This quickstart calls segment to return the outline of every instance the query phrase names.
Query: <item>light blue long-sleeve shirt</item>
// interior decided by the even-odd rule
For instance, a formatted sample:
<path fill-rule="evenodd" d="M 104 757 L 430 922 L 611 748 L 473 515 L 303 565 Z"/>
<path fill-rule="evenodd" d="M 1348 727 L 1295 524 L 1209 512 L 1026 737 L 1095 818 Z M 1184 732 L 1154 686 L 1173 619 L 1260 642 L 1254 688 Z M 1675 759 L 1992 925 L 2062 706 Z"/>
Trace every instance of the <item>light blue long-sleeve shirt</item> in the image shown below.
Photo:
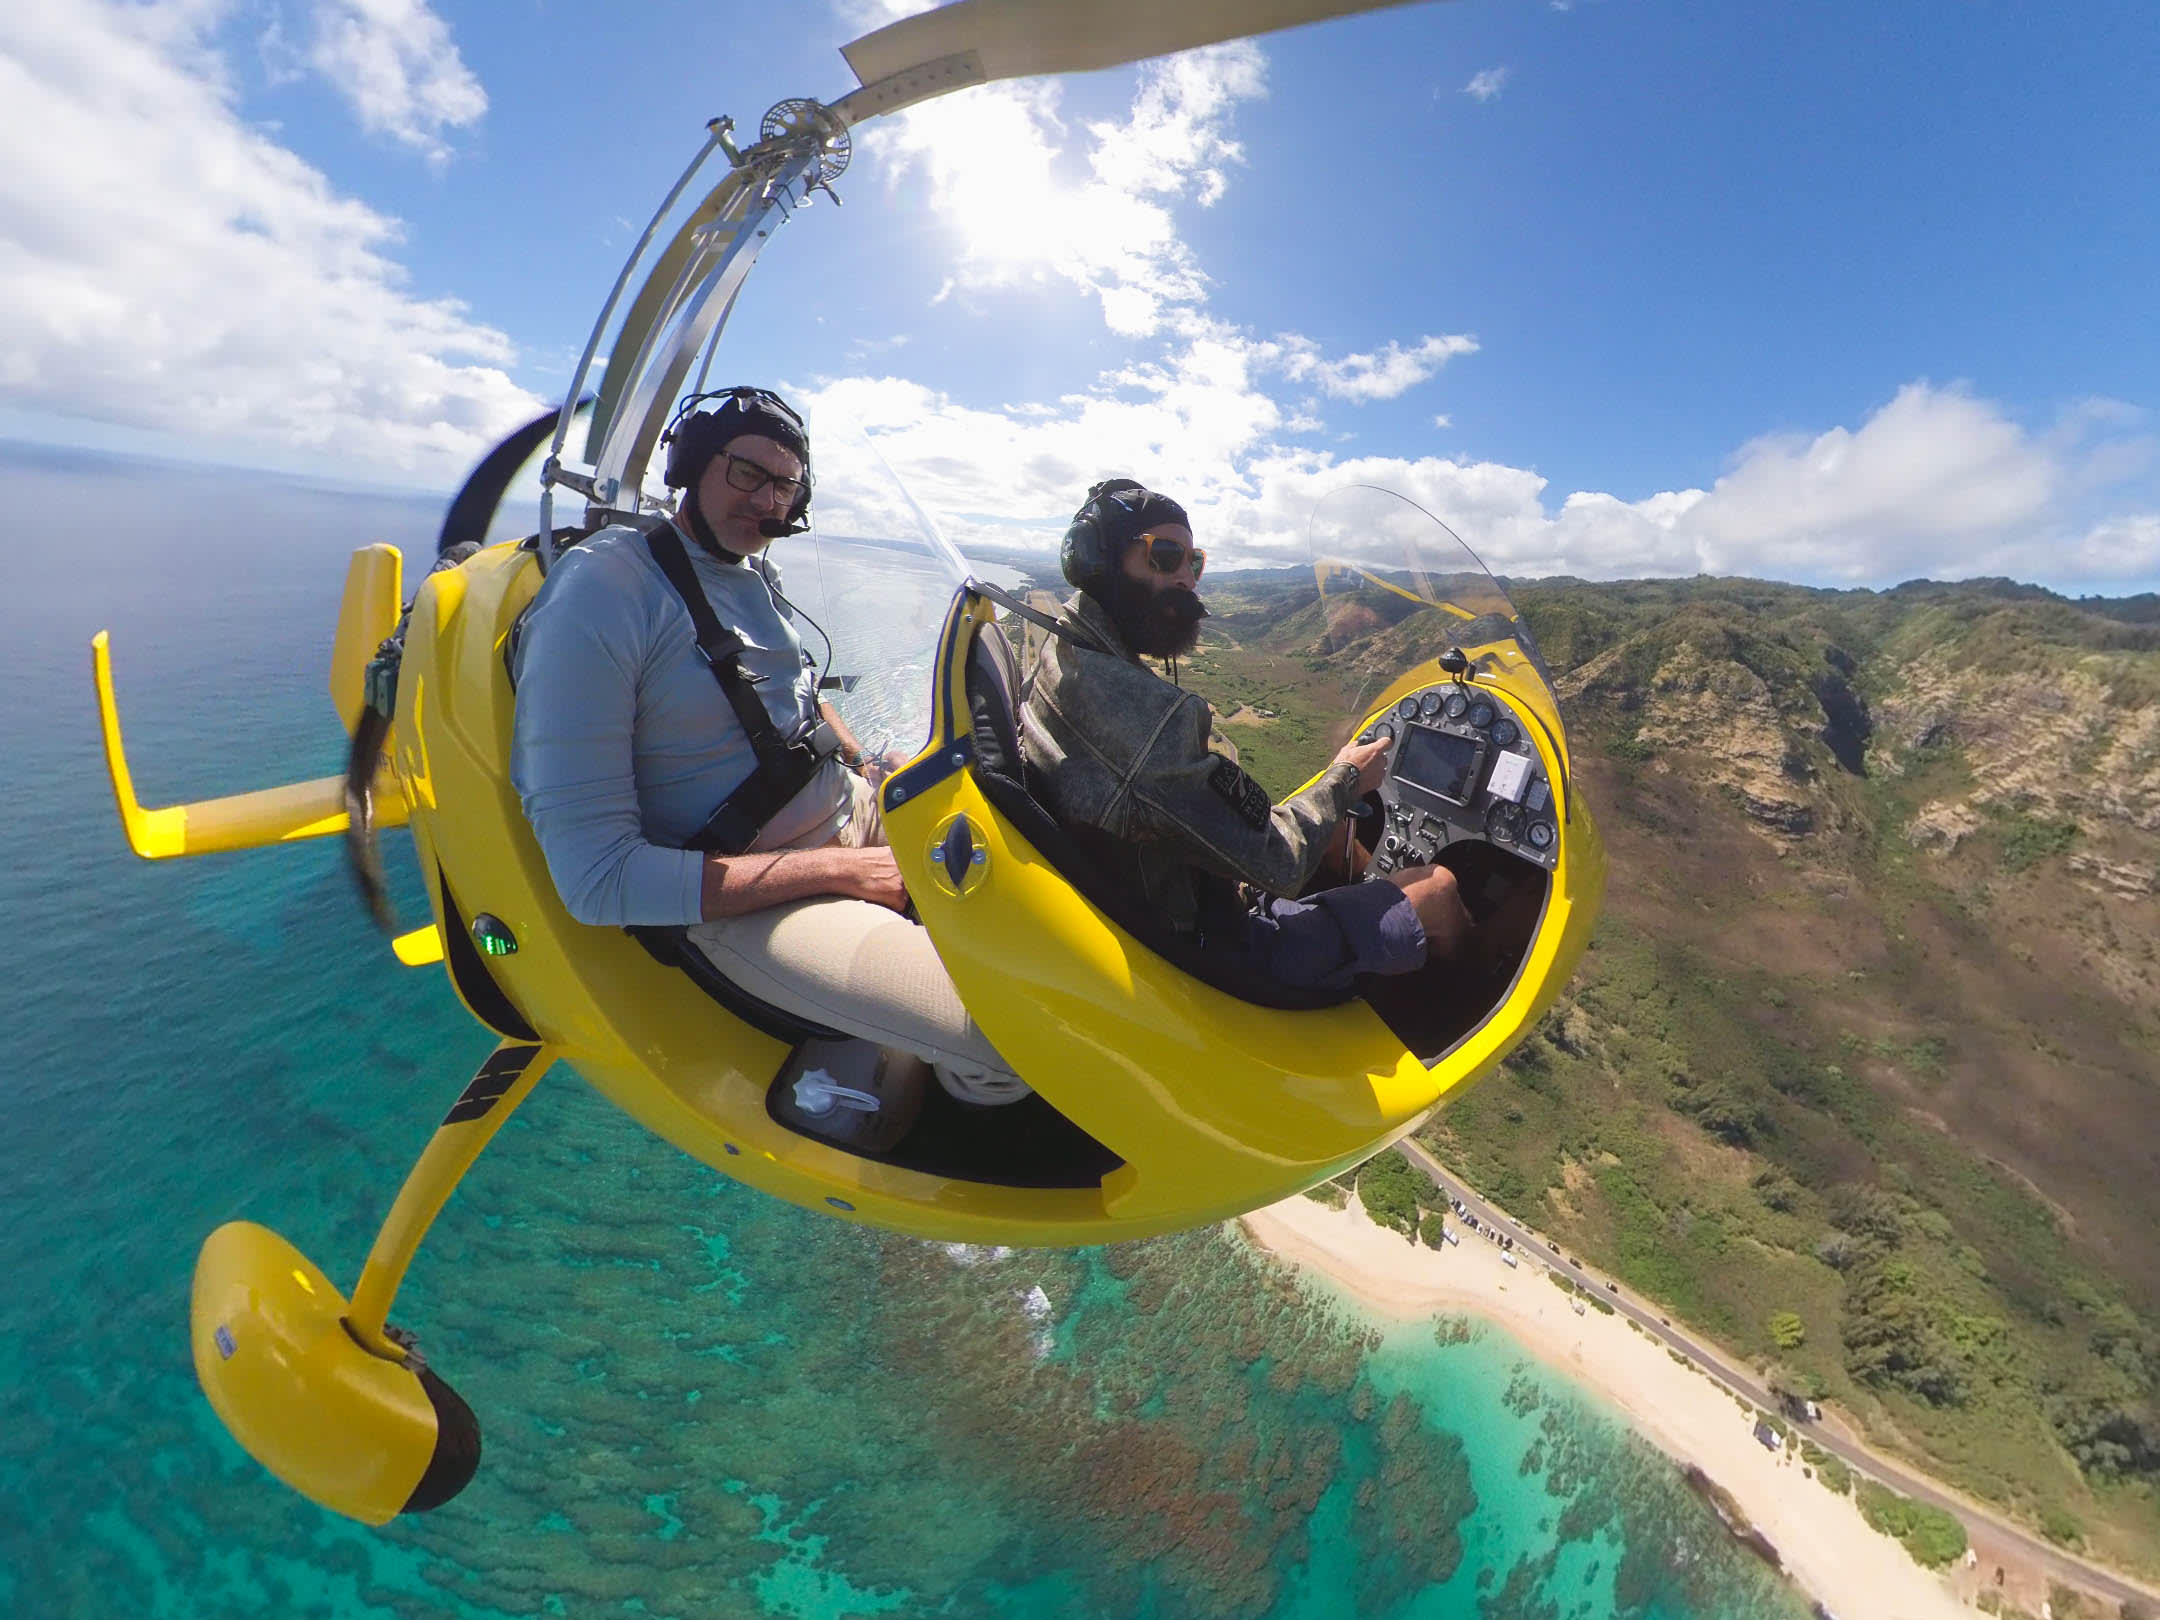
<path fill-rule="evenodd" d="M 681 847 L 756 767 L 751 743 L 697 647 L 689 614 L 635 529 L 611 526 L 562 554 L 536 596 L 518 642 L 511 776 L 565 906 L 581 922 L 598 925 L 684 925 L 700 921 L 704 855 Z M 817 708 L 816 681 L 791 618 L 753 566 L 723 564 L 686 538 L 684 549 L 716 615 L 745 644 L 741 662 L 782 736 L 791 735 Z M 842 767 L 831 759 L 762 831 L 755 849 L 829 842 L 845 823 L 850 802 Z"/>

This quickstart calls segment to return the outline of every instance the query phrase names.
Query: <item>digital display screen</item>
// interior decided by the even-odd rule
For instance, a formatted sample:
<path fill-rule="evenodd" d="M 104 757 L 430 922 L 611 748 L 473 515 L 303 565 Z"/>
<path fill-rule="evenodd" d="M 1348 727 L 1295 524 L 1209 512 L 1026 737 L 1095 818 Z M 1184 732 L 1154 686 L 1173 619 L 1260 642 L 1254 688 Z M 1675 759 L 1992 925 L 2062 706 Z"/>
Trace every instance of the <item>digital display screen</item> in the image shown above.
<path fill-rule="evenodd" d="M 1477 772 L 1485 750 L 1482 741 L 1421 725 L 1405 727 L 1393 769 L 1397 778 L 1456 804 L 1467 804 L 1475 793 Z"/>

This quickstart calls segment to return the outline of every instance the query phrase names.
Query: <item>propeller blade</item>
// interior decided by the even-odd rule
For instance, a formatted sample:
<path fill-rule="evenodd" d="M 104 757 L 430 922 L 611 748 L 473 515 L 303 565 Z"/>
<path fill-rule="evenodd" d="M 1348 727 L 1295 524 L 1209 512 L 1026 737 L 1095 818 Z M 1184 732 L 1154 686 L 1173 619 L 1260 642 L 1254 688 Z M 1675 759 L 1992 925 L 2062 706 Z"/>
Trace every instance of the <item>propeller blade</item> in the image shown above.
<path fill-rule="evenodd" d="M 371 918 L 384 934 L 397 934 L 396 918 L 389 897 L 374 821 L 373 784 L 390 726 L 390 718 L 372 706 L 363 707 L 353 732 L 343 791 L 348 820 L 345 836 L 346 862 Z"/>
<path fill-rule="evenodd" d="M 952 4 L 895 22 L 841 48 L 863 86 L 970 52 L 979 57 L 984 81 L 1102 69 L 1226 40 L 1404 3 L 1410 0 L 1100 0 L 959 0 Z"/>
<path fill-rule="evenodd" d="M 481 545 L 508 486 L 520 466 L 554 433 L 561 411 L 561 407 L 543 414 L 506 437 L 476 467 L 449 507 L 438 539 L 438 557 L 461 544 Z M 581 411 L 593 403 L 589 396 L 570 408 Z"/>

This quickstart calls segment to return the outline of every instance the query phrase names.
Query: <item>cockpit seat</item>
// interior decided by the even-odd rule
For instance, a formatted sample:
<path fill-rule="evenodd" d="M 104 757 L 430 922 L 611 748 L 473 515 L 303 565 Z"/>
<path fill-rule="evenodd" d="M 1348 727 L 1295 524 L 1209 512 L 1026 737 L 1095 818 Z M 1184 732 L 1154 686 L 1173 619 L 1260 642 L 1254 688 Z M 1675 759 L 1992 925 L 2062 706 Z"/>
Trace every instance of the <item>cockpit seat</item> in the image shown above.
<path fill-rule="evenodd" d="M 1011 644 L 997 624 L 983 624 L 975 632 L 964 677 L 970 709 L 975 779 L 989 803 L 1077 892 L 1133 938 L 1185 974 L 1228 995 L 1258 1006 L 1293 1011 L 1335 1006 L 1357 999 L 1360 989 L 1315 990 L 1292 987 L 1246 970 L 1163 926 L 1120 885 L 1112 881 L 1032 791 L 1037 784 L 1023 757 L 1016 717 L 1025 692 Z"/>

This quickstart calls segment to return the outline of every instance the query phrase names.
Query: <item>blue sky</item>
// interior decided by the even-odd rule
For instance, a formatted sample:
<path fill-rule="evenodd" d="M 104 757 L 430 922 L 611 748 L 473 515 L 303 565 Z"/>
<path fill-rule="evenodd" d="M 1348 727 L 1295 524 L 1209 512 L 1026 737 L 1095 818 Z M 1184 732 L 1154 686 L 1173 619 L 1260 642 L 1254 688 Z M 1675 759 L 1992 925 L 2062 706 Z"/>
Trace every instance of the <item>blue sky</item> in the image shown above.
<path fill-rule="evenodd" d="M 2160 130 L 2151 75 L 2160 28 L 2150 7 L 2100 2 L 2063 17 L 1979 0 L 1706 8 L 1647 0 L 1455 0 L 1352 18 L 1153 66 L 979 90 L 861 130 L 842 211 L 811 209 L 769 249 L 733 322 L 723 367 L 867 423 L 910 487 L 958 536 L 1051 534 L 1090 478 L 1124 469 L 1185 495 L 1224 555 L 1282 553 L 1315 495 L 1354 476 L 1392 484 L 1439 510 L 1500 567 L 1598 574 L 1740 572 L 1837 584 L 1998 571 L 2078 590 L 2160 585 L 2160 335 Z M 836 47 L 906 6 L 643 3 L 615 8 L 384 0 L 192 0 L 148 7 L 59 0 L 0 20 L 1 117 L 39 162 L 0 181 L 0 433 L 440 488 L 537 399 L 557 397 L 620 257 L 716 112 L 749 126 L 781 95 L 836 97 L 854 84 Z"/>

